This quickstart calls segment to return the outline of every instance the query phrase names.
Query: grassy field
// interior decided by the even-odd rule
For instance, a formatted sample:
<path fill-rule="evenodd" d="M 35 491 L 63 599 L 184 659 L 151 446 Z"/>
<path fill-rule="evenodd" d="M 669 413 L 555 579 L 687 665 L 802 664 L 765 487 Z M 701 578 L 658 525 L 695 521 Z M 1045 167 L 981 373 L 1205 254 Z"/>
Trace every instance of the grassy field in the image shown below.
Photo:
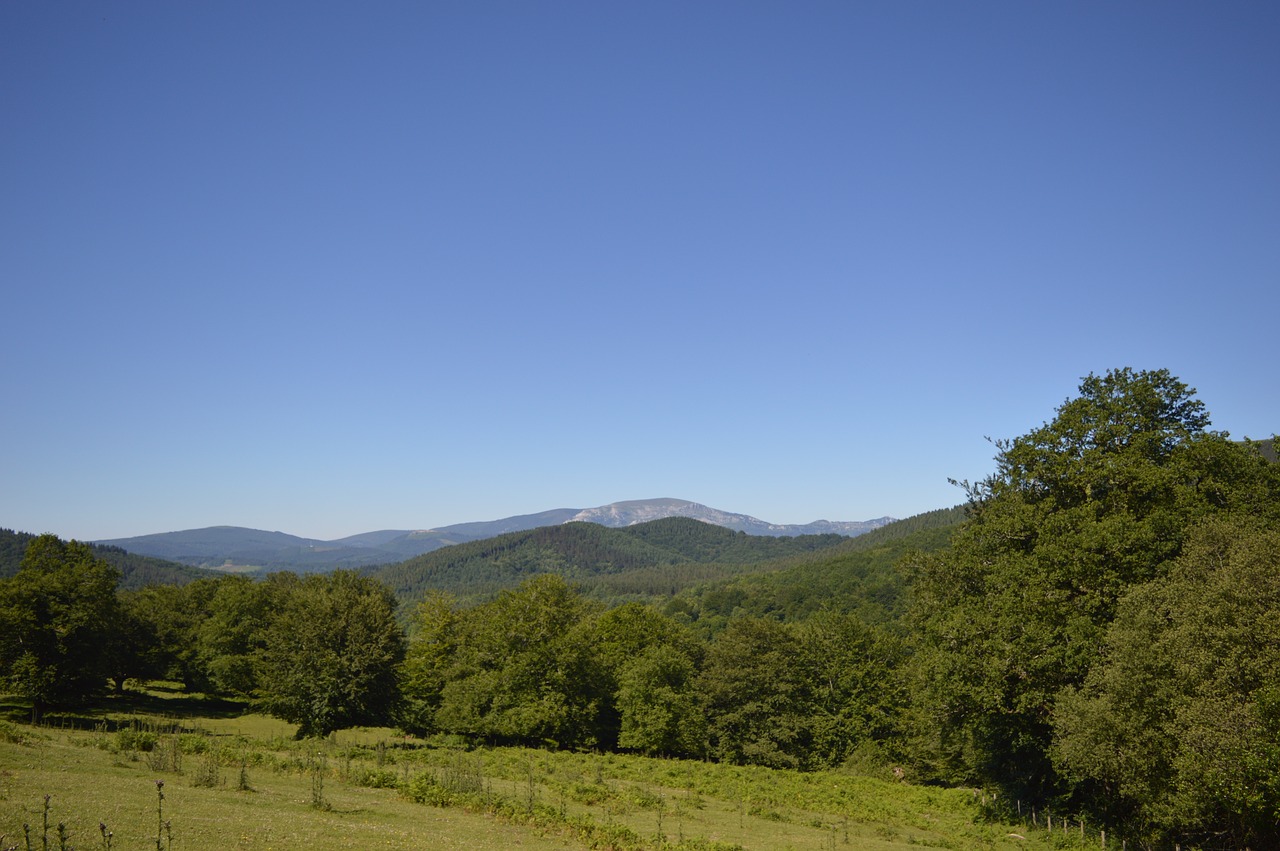
<path fill-rule="evenodd" d="M 386 728 L 343 731 L 323 741 L 295 742 L 290 724 L 244 712 L 234 703 L 199 701 L 160 691 L 105 700 L 96 710 L 32 728 L 16 706 L 0 706 L 0 780 L 0 851 L 10 848 L 213 849 L 465 848 L 472 849 L 614 848 L 623 849 L 769 849 L 877 851 L 909 848 L 985 849 L 1077 847 L 1074 833 L 1056 835 L 984 821 L 973 791 L 917 787 L 835 772 L 803 773 L 606 754 L 584 754 L 507 748 L 469 750 L 407 739 Z"/>

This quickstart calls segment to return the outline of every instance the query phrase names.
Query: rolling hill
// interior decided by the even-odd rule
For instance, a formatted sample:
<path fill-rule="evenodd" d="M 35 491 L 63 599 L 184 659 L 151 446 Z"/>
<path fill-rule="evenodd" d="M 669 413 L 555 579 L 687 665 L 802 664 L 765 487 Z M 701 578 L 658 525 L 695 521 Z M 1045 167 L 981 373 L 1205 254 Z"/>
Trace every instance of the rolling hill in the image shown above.
<path fill-rule="evenodd" d="M 96 555 L 121 571 L 120 589 L 133 590 L 150 585 L 183 585 L 196 579 L 218 576 L 218 573 L 153 557 L 129 553 L 119 548 L 98 544 L 90 544 Z M 17 573 L 29 542 L 37 536 L 33 534 L 0 528 L 0 578 L 6 578 Z"/>
<path fill-rule="evenodd" d="M 684 517 L 671 517 L 616 529 L 582 521 L 521 531 L 441 549 L 401 563 L 368 570 L 370 574 L 389 586 L 402 601 L 412 601 L 433 590 L 446 591 L 464 598 L 482 598 L 538 574 L 557 573 L 577 582 L 605 575 L 624 574 L 656 566 L 673 567 L 719 563 L 737 565 L 757 563 L 788 556 L 833 548 L 849 540 L 836 534 L 789 537 L 754 536 Z"/>
<path fill-rule="evenodd" d="M 563 508 L 487 521 L 471 522 L 423 530 L 382 530 L 362 533 L 335 540 L 304 538 L 281 532 L 222 526 L 105 540 L 97 543 L 194 566 L 225 570 L 248 569 L 311 572 L 396 563 L 449 546 L 491 538 L 498 535 L 573 522 L 588 522 L 610 528 L 620 528 L 670 517 L 683 517 L 762 537 L 804 536 L 818 534 L 859 535 L 892 521 L 887 517 L 866 521 L 822 521 L 800 525 L 771 524 L 748 515 L 726 512 L 686 500 L 655 499 L 618 502 L 590 509 Z"/>

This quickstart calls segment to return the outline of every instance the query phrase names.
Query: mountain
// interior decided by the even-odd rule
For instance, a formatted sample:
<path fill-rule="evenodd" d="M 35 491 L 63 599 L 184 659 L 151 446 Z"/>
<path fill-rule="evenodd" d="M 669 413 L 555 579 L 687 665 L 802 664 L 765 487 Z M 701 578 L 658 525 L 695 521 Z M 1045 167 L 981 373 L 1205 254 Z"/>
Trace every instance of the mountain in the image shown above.
<path fill-rule="evenodd" d="M 855 536 L 887 524 L 891 518 L 857 522 L 818 521 L 804 525 L 780 525 L 678 499 L 654 499 L 620 502 L 589 509 L 562 508 L 488 521 L 470 522 L 423 530 L 378 530 L 328 541 L 240 527 L 221 526 L 108 540 L 97 543 L 193 566 L 229 570 L 288 570 L 310 572 L 396 563 L 446 547 L 510 533 L 572 522 L 588 522 L 616 529 L 671 517 L 685 517 L 751 535 L 771 537 L 828 534 Z"/>
<path fill-rule="evenodd" d="M 677 499 L 664 498 L 658 499 L 618 502 L 577 512 L 569 520 L 591 522 L 610 527 L 623 527 L 669 517 L 685 517 L 757 536 L 792 536 L 816 534 L 837 534 L 851 537 L 867 532 L 891 522 L 894 518 L 884 517 L 867 521 L 837 522 L 822 520 L 802 525 L 784 525 L 772 524 L 747 515 L 726 512 L 693 502 Z"/>

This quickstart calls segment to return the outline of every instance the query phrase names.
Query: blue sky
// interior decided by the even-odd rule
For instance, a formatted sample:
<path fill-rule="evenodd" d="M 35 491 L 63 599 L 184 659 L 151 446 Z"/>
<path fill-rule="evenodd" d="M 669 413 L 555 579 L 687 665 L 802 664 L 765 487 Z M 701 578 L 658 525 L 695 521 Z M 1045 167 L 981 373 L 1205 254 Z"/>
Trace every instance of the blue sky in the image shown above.
<path fill-rule="evenodd" d="M 1261 438 L 1280 430 L 1274 339 L 1280 288 L 1280 11 L 1276 3 L 777 2 L 43 3 L 0 3 L 0 362 L 7 385 L 0 423 L 0 526 L 92 540 L 228 523 L 329 539 L 378 528 L 414 528 L 669 495 L 782 523 L 908 515 L 962 501 L 947 477 L 978 478 L 993 469 L 990 437 L 1014 437 L 1046 421 L 1090 371 L 1166 368 L 1198 390 L 1219 430 Z"/>

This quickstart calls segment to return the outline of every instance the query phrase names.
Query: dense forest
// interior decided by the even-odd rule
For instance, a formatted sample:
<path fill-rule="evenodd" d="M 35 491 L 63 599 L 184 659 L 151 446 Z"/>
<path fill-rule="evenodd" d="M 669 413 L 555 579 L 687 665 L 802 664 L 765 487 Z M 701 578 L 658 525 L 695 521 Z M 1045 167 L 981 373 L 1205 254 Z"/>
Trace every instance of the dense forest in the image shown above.
<path fill-rule="evenodd" d="M 1019 437 L 995 442 L 995 471 L 978 482 L 962 482 L 966 504 L 895 523 L 858 538 L 758 539 L 688 521 L 661 521 L 618 531 L 580 523 L 452 547 L 384 570 L 310 575 L 185 577 L 124 585 L 107 552 L 48 536 L 0 536 L 2 563 L 19 562 L 0 582 L 0 670 L 10 691 L 27 697 L 35 717 L 135 679 L 172 678 L 194 691 L 241 695 L 312 736 L 357 724 L 390 723 L 409 733 L 463 741 L 614 750 L 801 769 L 838 766 L 926 783 L 979 785 L 999 792 L 994 800 L 1083 817 L 1138 847 L 1269 848 L 1280 843 L 1280 468 L 1256 445 L 1213 431 L 1204 404 L 1169 372 L 1121 370 L 1087 377 L 1049 421 Z"/>
<path fill-rule="evenodd" d="M 743 567 L 789 556 L 819 552 L 839 546 L 850 539 L 835 534 L 782 537 L 753 536 L 687 518 L 673 517 L 616 529 L 592 523 L 575 522 L 514 532 L 479 541 L 456 544 L 397 564 L 367 569 L 368 573 L 392 589 L 401 600 L 415 601 L 430 591 L 447 591 L 465 600 L 480 601 L 535 575 L 554 574 L 579 582 L 594 584 L 603 577 L 630 575 L 643 568 L 660 568 L 669 578 L 684 575 L 692 577 L 719 576 L 739 572 Z M 718 571 L 690 570 L 694 565 L 723 565 Z M 660 586 L 651 595 L 663 595 Z M 679 582 L 683 588 L 690 580 Z"/>

